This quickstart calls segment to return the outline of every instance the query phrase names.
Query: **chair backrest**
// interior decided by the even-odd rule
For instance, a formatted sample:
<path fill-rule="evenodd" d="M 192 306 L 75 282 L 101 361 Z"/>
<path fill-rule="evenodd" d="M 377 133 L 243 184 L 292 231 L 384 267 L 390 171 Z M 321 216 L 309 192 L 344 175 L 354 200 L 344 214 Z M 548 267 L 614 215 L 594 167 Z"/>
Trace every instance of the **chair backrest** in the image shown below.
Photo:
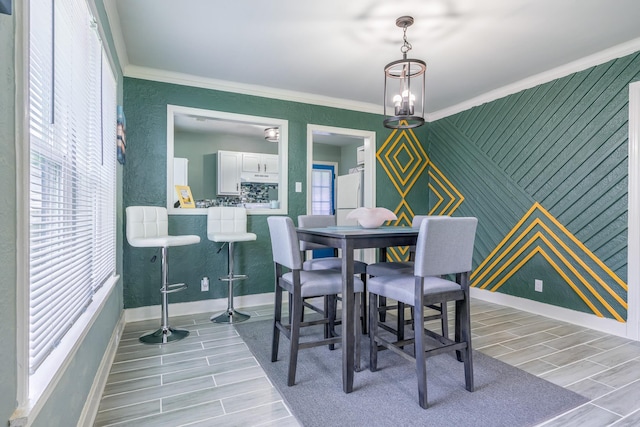
<path fill-rule="evenodd" d="M 289 217 L 283 216 L 271 216 L 267 218 L 270 235 L 273 257 L 273 261 L 290 269 L 302 269 L 302 259 L 299 247 L 299 241 L 293 221 Z"/>
<path fill-rule="evenodd" d="M 298 223 L 299 227 L 310 228 L 320 228 L 325 227 L 336 226 L 336 215 L 298 215 Z M 315 243 L 300 241 L 300 251 L 322 249 L 326 249 L 327 246 Z"/>
<path fill-rule="evenodd" d="M 207 211 L 207 233 L 247 233 L 247 218 L 246 209 L 242 207 L 209 207 Z"/>
<path fill-rule="evenodd" d="M 130 206 L 126 208 L 126 236 L 128 241 L 131 246 L 138 246 L 140 239 L 159 237 L 163 237 L 168 235 L 168 217 L 166 208 L 162 207 L 146 206 Z"/>
<path fill-rule="evenodd" d="M 429 217 L 422 221 L 416 246 L 415 265 L 415 276 L 437 276 L 441 275 L 467 272 L 472 270 L 472 261 L 477 223 L 477 218 L 471 217 Z"/>
<path fill-rule="evenodd" d="M 412 220 L 412 222 L 411 227 L 415 229 L 419 229 L 423 220 L 427 218 L 437 217 L 439 216 L 425 215 L 415 215 Z M 412 262 L 415 258 L 415 253 L 416 249 L 415 245 L 413 246 L 409 246 L 410 259 Z"/>

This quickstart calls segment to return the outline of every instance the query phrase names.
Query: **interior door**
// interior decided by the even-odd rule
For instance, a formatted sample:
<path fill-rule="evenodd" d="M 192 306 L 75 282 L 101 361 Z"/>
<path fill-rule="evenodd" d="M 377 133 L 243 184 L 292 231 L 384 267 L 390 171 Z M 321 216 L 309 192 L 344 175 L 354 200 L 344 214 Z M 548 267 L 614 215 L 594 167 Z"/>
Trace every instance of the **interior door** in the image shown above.
<path fill-rule="evenodd" d="M 335 214 L 335 168 L 333 165 L 319 164 L 314 163 L 312 171 L 311 190 L 311 214 L 316 215 L 331 215 Z"/>
<path fill-rule="evenodd" d="M 335 165 L 317 164 L 314 163 L 312 170 L 311 197 L 312 215 L 331 215 L 335 214 Z M 331 257 L 334 256 L 334 250 L 329 248 L 327 249 L 313 250 L 313 258 Z"/>

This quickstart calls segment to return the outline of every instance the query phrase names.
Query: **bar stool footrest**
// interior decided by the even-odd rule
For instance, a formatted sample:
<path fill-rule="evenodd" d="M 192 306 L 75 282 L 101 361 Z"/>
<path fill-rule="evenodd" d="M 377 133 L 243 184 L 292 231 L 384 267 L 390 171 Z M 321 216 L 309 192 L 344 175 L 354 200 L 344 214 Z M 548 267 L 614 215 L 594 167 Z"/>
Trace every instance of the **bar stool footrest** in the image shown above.
<path fill-rule="evenodd" d="M 231 277 L 227 276 L 223 276 L 219 277 L 219 280 L 222 281 L 228 282 L 230 281 L 243 280 L 248 278 L 248 276 L 246 275 L 234 275 Z"/>
<path fill-rule="evenodd" d="M 175 284 L 167 285 L 167 289 L 161 288 L 160 291 L 162 293 L 172 293 L 181 291 L 187 289 L 187 285 L 183 283 L 179 283 Z"/>

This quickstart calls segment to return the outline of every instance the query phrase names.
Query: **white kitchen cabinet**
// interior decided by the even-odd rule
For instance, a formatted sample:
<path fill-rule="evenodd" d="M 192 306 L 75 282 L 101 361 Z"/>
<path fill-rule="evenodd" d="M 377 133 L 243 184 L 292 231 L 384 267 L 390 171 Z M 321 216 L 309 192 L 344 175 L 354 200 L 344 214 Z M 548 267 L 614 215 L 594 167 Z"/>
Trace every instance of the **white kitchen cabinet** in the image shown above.
<path fill-rule="evenodd" d="M 263 156 L 264 172 L 272 174 L 277 174 L 279 171 L 279 155 L 275 154 L 264 154 Z"/>
<path fill-rule="evenodd" d="M 217 183 L 218 195 L 240 195 L 241 187 L 241 181 L 242 163 L 243 157 L 241 152 L 223 151 L 218 151 L 218 164 Z"/>
<path fill-rule="evenodd" d="M 279 168 L 279 156 L 275 154 L 254 153 L 244 152 L 242 155 L 242 169 L 241 180 L 242 182 L 265 183 L 279 183 L 279 178 L 278 170 Z"/>
<path fill-rule="evenodd" d="M 276 154 L 250 153 L 243 153 L 242 160 L 242 171 L 252 173 L 278 173 L 279 156 Z"/>

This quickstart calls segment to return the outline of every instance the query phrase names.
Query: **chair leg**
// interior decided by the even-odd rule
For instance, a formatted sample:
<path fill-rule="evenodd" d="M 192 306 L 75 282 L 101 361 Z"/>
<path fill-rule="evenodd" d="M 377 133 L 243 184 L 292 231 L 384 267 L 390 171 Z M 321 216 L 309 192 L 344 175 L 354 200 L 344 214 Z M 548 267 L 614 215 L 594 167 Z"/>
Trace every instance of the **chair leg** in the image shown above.
<path fill-rule="evenodd" d="M 277 325 L 281 324 L 282 312 L 282 289 L 276 285 L 275 296 L 275 302 L 273 328 L 272 351 L 271 357 L 271 361 L 273 362 L 277 361 L 278 354 L 279 342 L 280 331 Z"/>
<path fill-rule="evenodd" d="M 335 323 L 337 311 L 337 297 L 334 295 L 328 295 L 324 297 L 325 303 L 324 311 L 327 322 L 325 325 L 325 338 L 329 338 L 335 336 Z M 335 350 L 335 344 L 329 344 L 329 350 Z"/>
<path fill-rule="evenodd" d="M 397 304 L 397 324 L 396 335 L 398 341 L 404 340 L 405 313 L 405 304 L 398 301 Z"/>
<path fill-rule="evenodd" d="M 378 302 L 379 300 L 377 295 L 369 292 L 369 337 L 370 345 L 369 364 L 369 368 L 371 372 L 375 372 L 377 369 L 377 343 L 375 342 L 375 338 L 377 334 L 378 326 Z"/>
<path fill-rule="evenodd" d="M 354 321 L 355 329 L 354 333 L 355 337 L 355 348 L 354 346 L 355 357 L 354 368 L 357 373 L 361 370 L 361 338 L 362 333 L 361 312 L 363 310 L 362 297 L 361 293 L 360 298 L 356 295 L 356 300 L 354 304 Z M 358 303 L 358 299 L 360 299 L 360 304 Z"/>
<path fill-rule="evenodd" d="M 474 392 L 474 386 L 472 352 L 470 328 L 470 311 L 468 295 L 462 300 L 456 301 L 456 342 L 466 342 L 467 346 L 464 350 L 457 352 L 458 356 L 458 360 L 463 359 L 460 361 L 464 362 L 465 376 L 465 383 L 467 391 Z"/>
<path fill-rule="evenodd" d="M 298 291 L 294 291 L 293 298 L 293 304 L 290 308 L 292 321 L 291 326 L 290 349 L 290 356 L 288 374 L 288 386 L 293 386 L 295 383 L 295 379 L 299 346 L 300 323 L 302 306 L 302 298 Z"/>
<path fill-rule="evenodd" d="M 364 273 L 359 276 L 363 282 L 364 288 L 363 286 L 363 291 L 361 295 L 361 314 L 362 330 L 362 334 L 368 334 L 367 321 L 367 301 L 366 276 L 368 276 Z"/>
<path fill-rule="evenodd" d="M 382 296 L 379 296 L 379 307 L 386 307 L 387 303 L 386 302 L 386 297 Z M 382 310 L 379 314 L 379 318 L 380 322 L 384 323 L 386 320 L 386 310 Z"/>
<path fill-rule="evenodd" d="M 440 307 L 441 317 L 441 324 L 442 336 L 449 338 L 448 324 L 448 315 L 447 302 L 443 302 Z"/>
<path fill-rule="evenodd" d="M 428 405 L 427 388 L 427 380 L 425 348 L 425 341 L 423 320 L 424 318 L 424 306 L 422 302 L 422 293 L 418 294 L 416 291 L 415 303 L 414 307 L 415 311 L 413 319 L 413 323 L 415 332 L 415 349 L 416 369 L 418 384 L 419 400 L 419 404 L 423 409 L 427 409 Z"/>

